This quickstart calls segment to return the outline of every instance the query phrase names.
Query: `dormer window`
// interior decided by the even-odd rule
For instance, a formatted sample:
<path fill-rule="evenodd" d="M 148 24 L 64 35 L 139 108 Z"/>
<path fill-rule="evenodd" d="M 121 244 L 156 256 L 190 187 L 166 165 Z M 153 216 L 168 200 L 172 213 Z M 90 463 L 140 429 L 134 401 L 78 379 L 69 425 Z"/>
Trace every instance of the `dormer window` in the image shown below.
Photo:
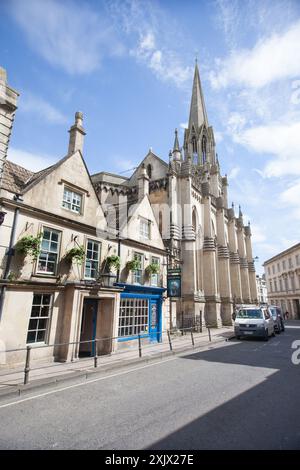
<path fill-rule="evenodd" d="M 65 187 L 64 190 L 62 205 L 65 209 L 69 210 L 78 214 L 82 214 L 82 194 L 75 192 L 74 191 L 70 189 Z"/>
<path fill-rule="evenodd" d="M 143 239 L 150 239 L 150 226 L 151 222 L 149 220 L 142 218 L 140 220 L 140 238 Z"/>

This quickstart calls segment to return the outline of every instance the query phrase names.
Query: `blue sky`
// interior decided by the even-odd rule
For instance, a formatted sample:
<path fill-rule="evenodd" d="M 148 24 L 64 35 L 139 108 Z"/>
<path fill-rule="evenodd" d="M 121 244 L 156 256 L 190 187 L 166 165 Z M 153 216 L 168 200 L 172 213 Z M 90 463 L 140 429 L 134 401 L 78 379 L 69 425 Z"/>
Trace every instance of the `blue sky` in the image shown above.
<path fill-rule="evenodd" d="M 0 65 L 7 69 L 9 84 L 20 92 L 19 105 L 8 158 L 30 169 L 37 170 L 52 163 L 66 154 L 68 143 L 68 130 L 74 119 L 74 114 L 78 109 L 84 113 L 84 124 L 87 134 L 85 142 L 85 158 L 91 173 L 100 171 L 123 172 L 127 177 L 152 146 L 154 152 L 167 161 L 174 137 L 174 127 L 179 129 L 182 144 L 183 128 L 188 119 L 195 56 L 197 55 L 210 125 L 214 127 L 222 173 L 229 176 L 229 200 L 241 205 L 245 222 L 251 221 L 253 236 L 254 256 L 258 256 L 257 269 L 260 273 L 263 261 L 299 241 L 300 213 L 300 2 L 296 0 L 166 0 L 162 1 L 112 0 L 0 0 L 1 15 L 0 38 Z"/>

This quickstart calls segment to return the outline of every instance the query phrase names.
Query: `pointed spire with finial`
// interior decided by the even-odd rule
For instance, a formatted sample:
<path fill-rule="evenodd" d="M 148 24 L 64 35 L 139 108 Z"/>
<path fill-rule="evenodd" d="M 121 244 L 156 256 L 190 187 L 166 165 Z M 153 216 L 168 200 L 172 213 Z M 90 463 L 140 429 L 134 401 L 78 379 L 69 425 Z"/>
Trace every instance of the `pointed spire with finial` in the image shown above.
<path fill-rule="evenodd" d="M 181 161 L 181 153 L 178 138 L 178 131 L 179 130 L 175 129 L 175 137 L 173 149 L 172 153 L 173 159 L 173 161 Z"/>
<path fill-rule="evenodd" d="M 191 129 L 193 124 L 196 130 L 204 123 L 208 128 L 208 121 L 204 99 L 202 89 L 199 71 L 198 66 L 197 60 L 196 58 L 195 65 L 192 96 L 190 109 L 189 124 L 189 129 Z"/>
<path fill-rule="evenodd" d="M 239 204 L 239 218 L 242 218 L 243 216 L 242 209 L 241 211 L 241 207 Z"/>

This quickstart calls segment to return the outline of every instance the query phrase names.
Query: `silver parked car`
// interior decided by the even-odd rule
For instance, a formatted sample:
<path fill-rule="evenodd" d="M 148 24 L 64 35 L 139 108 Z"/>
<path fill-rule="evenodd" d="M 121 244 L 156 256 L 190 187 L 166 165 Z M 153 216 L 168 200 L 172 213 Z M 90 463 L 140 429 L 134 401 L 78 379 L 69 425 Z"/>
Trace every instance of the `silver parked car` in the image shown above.
<path fill-rule="evenodd" d="M 270 336 L 275 336 L 274 322 L 272 316 L 266 307 L 252 306 L 250 307 L 246 307 L 240 308 L 236 314 L 234 325 L 234 329 L 236 338 L 239 339 L 242 337 L 258 337 L 263 338 L 266 342 Z"/>

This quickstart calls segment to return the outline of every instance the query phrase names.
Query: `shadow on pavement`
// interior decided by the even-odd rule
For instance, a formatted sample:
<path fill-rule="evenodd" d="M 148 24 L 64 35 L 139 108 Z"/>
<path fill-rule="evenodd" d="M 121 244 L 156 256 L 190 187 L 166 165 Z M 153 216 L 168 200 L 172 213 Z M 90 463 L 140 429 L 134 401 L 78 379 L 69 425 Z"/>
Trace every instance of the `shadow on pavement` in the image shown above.
<path fill-rule="evenodd" d="M 294 365 L 291 360 L 292 352 L 291 345 L 293 341 L 300 338 L 300 330 L 290 324 L 285 333 L 265 343 L 258 341 L 248 341 L 236 342 L 228 346 L 183 356 L 184 360 L 200 360 L 215 363 L 233 364 L 274 369 L 272 374 L 265 377 L 264 381 L 228 401 L 171 434 L 151 445 L 150 449 L 181 449 L 185 450 L 210 449 L 300 449 L 300 365 Z"/>

